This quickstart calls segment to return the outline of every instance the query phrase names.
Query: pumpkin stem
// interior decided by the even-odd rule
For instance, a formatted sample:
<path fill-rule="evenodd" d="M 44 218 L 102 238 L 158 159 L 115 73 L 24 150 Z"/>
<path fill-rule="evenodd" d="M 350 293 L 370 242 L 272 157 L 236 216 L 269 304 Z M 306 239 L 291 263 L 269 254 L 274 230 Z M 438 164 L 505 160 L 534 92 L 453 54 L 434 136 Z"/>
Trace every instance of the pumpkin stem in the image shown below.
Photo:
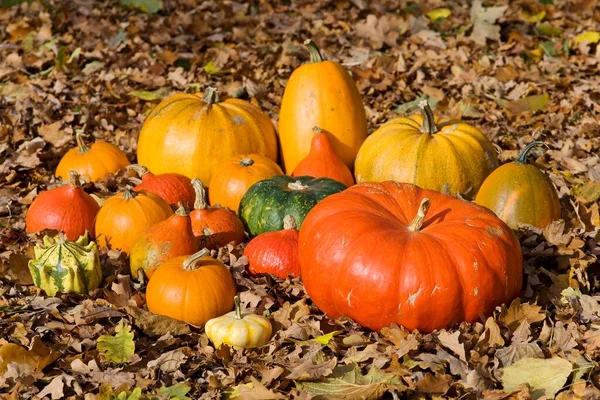
<path fill-rule="evenodd" d="M 191 181 L 191 183 L 195 191 L 195 198 L 194 209 L 198 210 L 202 210 L 208 208 L 208 204 L 206 200 L 206 190 L 202 183 L 199 179 L 196 178 Z"/>
<path fill-rule="evenodd" d="M 311 63 L 315 63 L 324 61 L 324 60 L 320 51 L 315 42 L 310 39 L 304 40 L 304 44 L 307 48 L 310 54 L 310 61 Z"/>
<path fill-rule="evenodd" d="M 408 230 L 412 232 L 418 232 L 421 228 L 424 222 L 425 217 L 429 209 L 431 202 L 430 198 L 423 198 L 420 204 L 417 214 L 412 221 L 408 227 Z"/>
<path fill-rule="evenodd" d="M 523 164 L 527 164 L 527 158 L 529 154 L 530 151 L 534 148 L 540 146 L 544 146 L 549 147 L 546 143 L 538 141 L 534 141 L 525 147 L 514 161 L 516 163 Z"/>
<path fill-rule="evenodd" d="M 432 111 L 429 105 L 427 100 L 423 100 L 418 103 L 423 117 L 423 124 L 421 130 L 421 132 L 425 133 L 434 134 L 439 131 L 435 123 L 435 119 Z"/>
<path fill-rule="evenodd" d="M 83 135 L 83 130 L 76 130 L 75 137 L 78 148 L 78 154 L 82 154 L 86 153 L 92 149 L 88 146 L 87 146 L 83 139 L 84 133 Z"/>
<path fill-rule="evenodd" d="M 133 190 L 132 186 L 128 185 L 127 185 L 125 190 L 123 194 L 123 199 L 128 200 L 135 198 L 138 194 L 138 193 Z"/>
<path fill-rule="evenodd" d="M 216 103 L 219 103 L 219 94 L 217 89 L 213 87 L 207 87 L 203 95 L 202 100 L 209 106 Z"/>
<path fill-rule="evenodd" d="M 234 297 L 234 302 L 235 308 L 236 318 L 241 320 L 243 318 L 241 310 L 240 298 L 239 295 L 236 294 Z"/>
<path fill-rule="evenodd" d="M 182 201 L 178 202 L 178 207 L 174 214 L 176 214 L 180 216 L 188 216 L 188 213 L 183 203 Z"/>
<path fill-rule="evenodd" d="M 322 129 L 318 126 L 314 126 L 312 129 L 312 130 L 314 134 L 318 134 L 322 133 Z"/>
<path fill-rule="evenodd" d="M 289 189 L 297 191 L 301 191 L 306 189 L 310 187 L 307 185 L 302 184 L 302 182 L 298 180 L 297 181 L 288 183 L 288 185 L 287 185 Z"/>
<path fill-rule="evenodd" d="M 79 173 L 73 170 L 70 170 L 69 173 L 69 183 L 71 186 L 76 188 L 81 187 L 81 184 L 80 177 Z"/>
<path fill-rule="evenodd" d="M 290 215 L 286 215 L 283 220 L 283 226 L 284 230 L 293 230 L 297 229 L 297 225 L 296 221 L 294 217 Z"/>
<path fill-rule="evenodd" d="M 254 164 L 254 160 L 246 156 L 240 161 L 240 165 L 244 167 L 246 167 L 250 166 Z"/>
<path fill-rule="evenodd" d="M 201 258 L 210 254 L 210 251 L 206 248 L 205 248 L 188 257 L 183 263 L 183 268 L 184 270 L 189 271 L 197 269 L 196 262 L 200 260 Z"/>
<path fill-rule="evenodd" d="M 127 170 L 132 170 L 141 178 L 147 174 L 149 173 L 149 169 L 144 166 L 137 164 L 131 164 L 126 167 Z"/>

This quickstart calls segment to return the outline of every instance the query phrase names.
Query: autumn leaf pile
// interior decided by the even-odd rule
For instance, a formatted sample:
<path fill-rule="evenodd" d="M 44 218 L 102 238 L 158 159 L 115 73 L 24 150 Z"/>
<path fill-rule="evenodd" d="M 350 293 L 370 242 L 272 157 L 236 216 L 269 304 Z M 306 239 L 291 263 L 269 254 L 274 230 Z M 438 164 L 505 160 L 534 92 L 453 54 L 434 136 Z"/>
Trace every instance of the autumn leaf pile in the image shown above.
<path fill-rule="evenodd" d="M 527 398 L 600 399 L 600 72 L 600 4 L 595 0 L 489 2 L 331 1 L 236 2 L 47 0 L 0 8 L 0 393 L 7 399 L 46 398 L 126 399 L 307 398 L 317 395 L 346 398 L 432 398 L 491 399 Z M 497 309 L 492 317 L 425 335 L 394 326 L 373 333 L 349 321 L 330 321 L 309 301 L 300 281 L 248 277 L 240 248 L 227 247 L 212 253 L 232 268 L 244 306 L 269 316 L 274 325 L 274 338 L 261 350 L 214 349 L 202 331 L 147 311 L 143 294 L 145 284 L 131 280 L 126 255 L 113 251 L 101 254 L 105 283 L 88 297 L 69 296 L 45 297 L 32 283 L 27 266 L 35 239 L 25 234 L 25 212 L 37 194 L 58 184 L 52 177 L 59 159 L 73 144 L 76 129 L 119 145 L 133 161 L 137 137 L 146 114 L 157 101 L 174 91 L 198 91 L 211 84 L 226 94 L 251 100 L 276 120 L 285 82 L 293 69 L 309 59 L 301 43 L 308 37 L 316 41 L 327 58 L 338 60 L 352 72 L 365 102 L 370 132 L 381 122 L 405 113 L 425 97 L 445 116 L 464 119 L 480 127 L 497 146 L 502 161 L 511 160 L 531 140 L 545 141 L 550 148 L 535 150 L 536 164 L 547 173 L 560 192 L 563 219 L 542 230 L 521 229 L 518 234 L 523 249 L 525 280 L 520 299 Z M 138 180 L 125 172 L 85 187 L 102 199 Z"/>

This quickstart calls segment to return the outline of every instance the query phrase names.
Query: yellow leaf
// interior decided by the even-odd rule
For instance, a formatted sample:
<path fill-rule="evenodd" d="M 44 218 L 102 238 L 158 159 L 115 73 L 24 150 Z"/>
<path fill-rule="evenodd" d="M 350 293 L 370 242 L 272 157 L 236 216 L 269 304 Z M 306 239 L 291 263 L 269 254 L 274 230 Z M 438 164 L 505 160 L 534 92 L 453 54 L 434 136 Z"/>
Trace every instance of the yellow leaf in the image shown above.
<path fill-rule="evenodd" d="M 45 346 L 37 335 L 32 342 L 31 349 L 12 343 L 3 344 L 0 348 L 0 376 L 4 375 L 6 372 L 10 363 L 24 364 L 29 366 L 31 371 L 40 371 L 55 360 L 60 355 L 45 347 Z"/>
<path fill-rule="evenodd" d="M 598 43 L 600 40 L 600 33 L 595 31 L 587 31 L 585 32 L 580 34 L 574 38 L 575 42 L 579 44 L 580 43 L 585 42 L 594 43 Z"/>
<path fill-rule="evenodd" d="M 536 23 L 542 21 L 546 15 L 546 11 L 542 11 L 538 13 L 533 15 L 528 13 L 529 12 L 523 12 L 522 15 L 523 20 L 530 23 Z"/>
<path fill-rule="evenodd" d="M 432 21 L 435 21 L 439 19 L 446 18 L 451 15 L 451 10 L 447 8 L 438 8 L 431 11 L 426 14 L 428 18 Z"/>
<path fill-rule="evenodd" d="M 204 70 L 207 74 L 211 75 L 215 75 L 221 73 L 221 68 L 220 68 L 211 60 L 204 66 Z"/>

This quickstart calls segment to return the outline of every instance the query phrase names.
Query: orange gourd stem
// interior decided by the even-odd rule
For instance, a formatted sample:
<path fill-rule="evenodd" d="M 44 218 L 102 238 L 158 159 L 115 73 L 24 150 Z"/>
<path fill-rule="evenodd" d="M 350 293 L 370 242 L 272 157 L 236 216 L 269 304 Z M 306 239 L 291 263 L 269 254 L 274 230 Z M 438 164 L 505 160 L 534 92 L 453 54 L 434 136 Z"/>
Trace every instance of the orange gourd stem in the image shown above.
<path fill-rule="evenodd" d="M 185 217 L 189 215 L 189 214 L 184 205 L 183 202 L 178 202 L 178 207 L 175 212 L 177 215 Z"/>
<path fill-rule="evenodd" d="M 310 54 L 310 63 L 316 63 L 324 61 L 324 59 L 321 54 L 319 49 L 314 41 L 310 39 L 304 40 L 304 44 L 307 48 Z"/>
<path fill-rule="evenodd" d="M 203 210 L 208 208 L 208 204 L 206 200 L 206 190 L 200 180 L 196 178 L 191 181 L 191 182 L 196 194 L 194 205 L 194 210 Z"/>
<path fill-rule="evenodd" d="M 123 199 L 128 200 L 130 200 L 134 198 L 139 194 L 133 190 L 132 186 L 128 185 L 127 185 L 125 190 L 123 194 Z"/>
<path fill-rule="evenodd" d="M 250 166 L 254 164 L 254 160 L 248 157 L 244 157 L 240 162 L 239 164 L 242 166 L 246 167 Z"/>
<path fill-rule="evenodd" d="M 434 134 L 438 132 L 439 130 L 435 123 L 435 119 L 432 111 L 427 100 L 423 100 L 419 102 L 419 107 L 423 116 L 423 124 L 421 130 L 421 132 L 425 133 Z"/>
<path fill-rule="evenodd" d="M 87 146 L 83 139 L 83 130 L 77 130 L 75 136 L 76 141 L 78 148 L 78 150 L 79 154 L 83 154 L 88 152 L 92 149 L 88 146 Z"/>
<path fill-rule="evenodd" d="M 183 269 L 187 271 L 192 271 L 197 269 L 200 267 L 196 264 L 201 258 L 210 254 L 210 251 L 205 248 L 188 257 L 183 263 Z"/>
<path fill-rule="evenodd" d="M 235 315 L 236 318 L 240 320 L 244 318 L 243 317 L 241 311 L 240 297 L 236 294 L 234 297 Z"/>
<path fill-rule="evenodd" d="M 283 226 L 284 230 L 293 230 L 297 229 L 297 225 L 296 221 L 294 217 L 290 215 L 286 215 L 283 220 Z"/>
<path fill-rule="evenodd" d="M 528 164 L 527 158 L 529 154 L 530 151 L 534 148 L 540 146 L 544 146 L 549 147 L 546 143 L 538 141 L 534 141 L 525 147 L 518 156 L 515 160 L 514 162 L 520 164 Z"/>
<path fill-rule="evenodd" d="M 214 104 L 219 103 L 219 94 L 217 89 L 213 87 L 209 87 L 205 89 L 202 99 L 206 104 L 210 105 Z"/>
<path fill-rule="evenodd" d="M 410 224 L 407 229 L 412 232 L 419 232 L 424 222 L 425 217 L 429 209 L 432 201 L 428 198 L 423 198 L 420 204 L 417 214 L 414 218 Z"/>
<path fill-rule="evenodd" d="M 74 187 L 77 188 L 81 187 L 80 175 L 75 171 L 74 170 L 70 170 L 69 173 L 69 184 Z"/>
<path fill-rule="evenodd" d="M 145 175 L 149 173 L 149 170 L 145 167 L 141 165 L 137 164 L 131 164 L 133 165 L 128 165 L 126 168 L 129 170 L 133 170 L 141 178 Z"/>

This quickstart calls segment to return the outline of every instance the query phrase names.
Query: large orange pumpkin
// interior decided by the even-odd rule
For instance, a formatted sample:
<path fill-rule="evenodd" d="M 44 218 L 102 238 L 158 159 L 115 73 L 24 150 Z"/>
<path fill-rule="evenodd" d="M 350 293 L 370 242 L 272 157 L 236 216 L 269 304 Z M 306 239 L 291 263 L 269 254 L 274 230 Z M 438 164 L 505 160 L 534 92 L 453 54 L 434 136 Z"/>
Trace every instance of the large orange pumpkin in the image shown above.
<path fill-rule="evenodd" d="M 551 222 L 560 218 L 561 214 L 559 198 L 557 191 L 549 178 L 535 166 L 527 163 L 527 156 L 534 147 L 544 144 L 540 142 L 534 142 L 526 146 L 514 162 L 504 164 L 491 173 L 483 183 L 474 202 L 490 209 L 513 229 L 517 229 L 520 224 L 532 225 L 543 229 Z"/>
<path fill-rule="evenodd" d="M 198 178 L 205 182 L 210 182 L 214 168 L 222 161 L 239 154 L 259 153 L 275 161 L 278 154 L 276 133 L 272 122 L 269 117 L 258 108 L 243 100 L 232 98 L 220 102 L 216 89 L 208 88 L 203 95 L 179 93 L 165 99 L 153 109 L 144 123 L 139 136 L 137 152 L 138 162 L 147 167 L 153 174 L 161 174 L 169 172 L 182 174 L 190 178 Z"/>
<path fill-rule="evenodd" d="M 97 141 L 90 146 L 86 145 L 82 137 L 82 132 L 77 132 L 75 136 L 77 144 L 77 147 L 71 149 L 63 156 L 58 165 L 55 174 L 57 178 L 67 179 L 69 175 L 69 171 L 75 171 L 85 179 L 93 182 L 103 178 L 110 173 L 115 173 L 119 170 L 129 165 L 129 161 L 124 153 L 116 146 L 110 143 L 102 141 Z"/>
<path fill-rule="evenodd" d="M 498 165 L 496 153 L 492 144 L 482 132 L 472 126 L 458 120 L 440 121 L 435 117 L 427 102 L 423 101 L 419 104 L 422 113 L 408 117 L 392 119 L 371 134 L 361 147 L 356 159 L 355 174 L 357 183 L 373 181 L 377 182 L 390 180 L 414 184 L 420 187 L 472 199 L 476 194 L 483 181 Z"/>
<path fill-rule="evenodd" d="M 215 170 L 209 185 L 209 200 L 212 205 L 219 205 L 227 207 L 236 212 L 237 212 L 241 199 L 251 186 L 255 183 L 262 180 L 269 179 L 275 176 L 283 174 L 282 170 L 275 162 L 268 158 L 259 154 L 251 154 L 247 155 L 237 155 L 221 163 Z"/>
<path fill-rule="evenodd" d="M 291 173 L 302 159 L 309 154 L 313 135 L 312 128 L 318 126 L 331 134 L 329 138 L 337 155 L 351 168 L 361 145 L 367 136 L 366 115 L 360 94 L 354 81 L 344 67 L 333 61 L 324 61 L 315 43 L 308 40 L 306 44 L 310 53 L 310 63 L 301 66 L 294 71 L 287 82 L 282 100 L 279 123 L 279 134 L 283 160 L 286 172 Z"/>
<path fill-rule="evenodd" d="M 98 246 L 109 246 L 113 249 L 119 249 L 129 254 L 134 244 L 145 231 L 155 224 L 170 217 L 174 213 L 169 205 L 160 197 L 154 193 L 142 191 L 134 192 L 130 186 L 125 191 L 117 194 L 105 200 L 96 217 L 95 228 Z"/>
<path fill-rule="evenodd" d="M 434 191 L 421 189 L 413 185 L 390 181 L 381 183 L 363 183 L 325 198 L 309 212 L 300 230 L 299 245 L 301 272 L 306 290 L 313 302 L 331 318 L 346 316 L 371 329 L 378 330 L 394 323 L 424 332 L 447 327 L 461 321 L 475 321 L 492 312 L 497 305 L 509 302 L 519 294 L 522 283 L 522 257 L 519 243 L 511 229 L 486 208 Z"/>

